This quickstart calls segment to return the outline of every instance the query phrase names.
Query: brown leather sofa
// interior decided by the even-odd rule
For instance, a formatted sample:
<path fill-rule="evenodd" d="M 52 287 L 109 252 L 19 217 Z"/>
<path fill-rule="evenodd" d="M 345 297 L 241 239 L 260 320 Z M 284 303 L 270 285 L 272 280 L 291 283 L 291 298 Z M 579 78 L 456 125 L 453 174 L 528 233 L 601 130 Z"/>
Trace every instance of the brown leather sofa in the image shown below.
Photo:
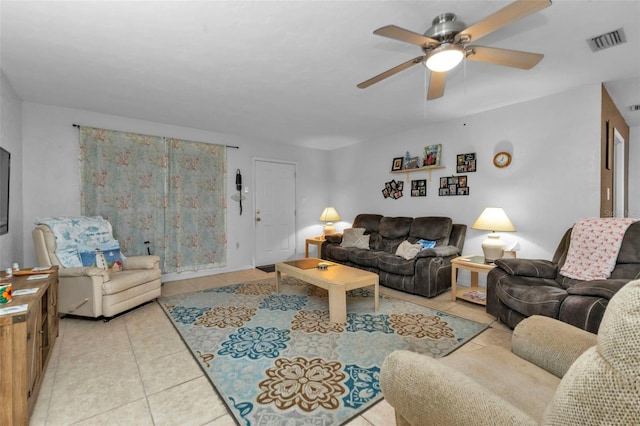
<path fill-rule="evenodd" d="M 551 261 L 545 260 L 517 259 L 500 259 L 495 262 L 497 267 L 491 270 L 487 277 L 487 312 L 512 328 L 525 318 L 534 315 L 541 315 L 554 318 L 591 332 L 596 333 L 611 297 L 629 281 L 640 278 L 640 222 L 635 222 L 626 231 L 619 253 L 616 265 L 609 279 L 602 280 L 584 281 L 566 278 L 559 273 L 566 259 L 571 235 L 571 228 L 566 232 L 559 244 Z"/>
<path fill-rule="evenodd" d="M 448 290 L 451 285 L 451 260 L 462 253 L 466 231 L 466 225 L 453 223 L 449 217 L 386 217 L 376 214 L 358 214 L 353 223 L 352 228 L 365 228 L 364 234 L 369 236 L 369 248 L 341 247 L 342 235 L 329 235 L 321 247 L 321 258 L 327 260 L 374 272 L 379 275 L 381 285 L 402 291 L 427 297 L 433 297 Z M 404 240 L 414 244 L 420 239 L 434 241 L 436 246 L 419 252 L 415 258 L 407 259 L 395 254 L 398 247 Z"/>

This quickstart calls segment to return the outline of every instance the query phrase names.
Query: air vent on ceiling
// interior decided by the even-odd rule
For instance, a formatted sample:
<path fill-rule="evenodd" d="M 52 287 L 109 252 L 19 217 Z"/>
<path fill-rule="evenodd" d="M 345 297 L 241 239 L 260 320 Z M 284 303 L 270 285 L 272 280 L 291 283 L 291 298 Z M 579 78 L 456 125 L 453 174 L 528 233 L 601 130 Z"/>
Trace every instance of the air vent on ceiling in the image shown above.
<path fill-rule="evenodd" d="M 592 51 L 595 52 L 599 51 L 622 44 L 627 42 L 626 37 L 623 28 L 622 28 L 606 33 L 605 33 L 592 38 L 587 41 Z"/>
<path fill-rule="evenodd" d="M 631 105 L 629 108 L 630 110 L 635 112 L 636 111 L 640 111 L 640 104 L 635 104 L 637 105 Z"/>

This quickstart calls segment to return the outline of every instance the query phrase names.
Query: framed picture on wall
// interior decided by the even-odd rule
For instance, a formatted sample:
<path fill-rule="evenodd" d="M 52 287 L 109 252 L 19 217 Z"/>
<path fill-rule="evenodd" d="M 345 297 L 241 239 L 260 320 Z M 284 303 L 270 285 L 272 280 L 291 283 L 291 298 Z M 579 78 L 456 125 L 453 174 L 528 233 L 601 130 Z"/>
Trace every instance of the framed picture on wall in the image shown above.
<path fill-rule="evenodd" d="M 457 155 L 456 173 L 476 172 L 476 153 L 468 153 L 466 154 L 461 154 Z"/>
<path fill-rule="evenodd" d="M 436 166 L 440 165 L 442 146 L 441 144 L 437 144 L 433 145 L 429 145 L 424 148 L 424 157 L 423 166 Z"/>
<path fill-rule="evenodd" d="M 426 180 L 427 179 L 422 179 L 420 180 L 412 180 L 411 183 L 411 196 L 414 197 L 423 197 L 427 195 Z"/>
<path fill-rule="evenodd" d="M 395 171 L 402 170 L 403 166 L 403 157 L 397 157 L 393 159 L 392 167 L 391 171 Z"/>
<path fill-rule="evenodd" d="M 386 198 L 397 199 L 402 197 L 403 193 L 404 181 L 398 181 L 392 180 L 385 183 L 385 187 L 382 190 L 383 197 Z"/>
<path fill-rule="evenodd" d="M 457 176 L 441 177 L 440 180 L 439 196 L 450 196 L 469 195 L 468 179 L 466 175 Z"/>

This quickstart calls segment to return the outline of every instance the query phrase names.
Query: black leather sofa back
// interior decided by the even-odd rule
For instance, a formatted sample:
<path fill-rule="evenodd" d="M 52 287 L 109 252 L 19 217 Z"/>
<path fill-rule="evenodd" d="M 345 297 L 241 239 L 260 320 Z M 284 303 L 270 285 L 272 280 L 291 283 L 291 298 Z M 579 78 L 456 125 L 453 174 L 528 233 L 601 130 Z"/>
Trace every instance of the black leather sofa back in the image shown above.
<path fill-rule="evenodd" d="M 407 240 L 413 219 L 408 217 L 382 217 L 380 221 L 379 230 L 379 235 L 374 249 L 390 253 L 395 253 L 399 245 L 405 240 Z"/>
<path fill-rule="evenodd" d="M 360 214 L 356 216 L 352 225 L 353 228 L 365 228 L 365 234 L 370 235 L 370 241 L 369 243 L 370 249 L 375 249 L 379 238 L 379 230 L 380 222 L 383 217 L 382 215 L 374 214 Z"/>

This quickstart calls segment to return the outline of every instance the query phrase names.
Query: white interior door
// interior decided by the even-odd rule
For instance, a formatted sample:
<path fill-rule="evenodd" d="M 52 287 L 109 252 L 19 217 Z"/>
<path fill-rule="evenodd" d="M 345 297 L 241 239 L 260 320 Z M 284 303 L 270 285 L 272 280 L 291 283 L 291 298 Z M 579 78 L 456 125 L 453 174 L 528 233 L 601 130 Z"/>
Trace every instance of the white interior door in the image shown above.
<path fill-rule="evenodd" d="M 295 244 L 295 165 L 291 164 L 264 160 L 255 160 L 254 166 L 255 186 L 255 205 L 256 266 L 268 265 L 294 258 L 296 249 Z"/>
<path fill-rule="evenodd" d="M 626 202 L 625 175 L 625 141 L 621 134 L 614 128 L 614 187 L 613 194 L 614 210 L 615 212 L 614 217 L 628 217 L 625 207 Z"/>

